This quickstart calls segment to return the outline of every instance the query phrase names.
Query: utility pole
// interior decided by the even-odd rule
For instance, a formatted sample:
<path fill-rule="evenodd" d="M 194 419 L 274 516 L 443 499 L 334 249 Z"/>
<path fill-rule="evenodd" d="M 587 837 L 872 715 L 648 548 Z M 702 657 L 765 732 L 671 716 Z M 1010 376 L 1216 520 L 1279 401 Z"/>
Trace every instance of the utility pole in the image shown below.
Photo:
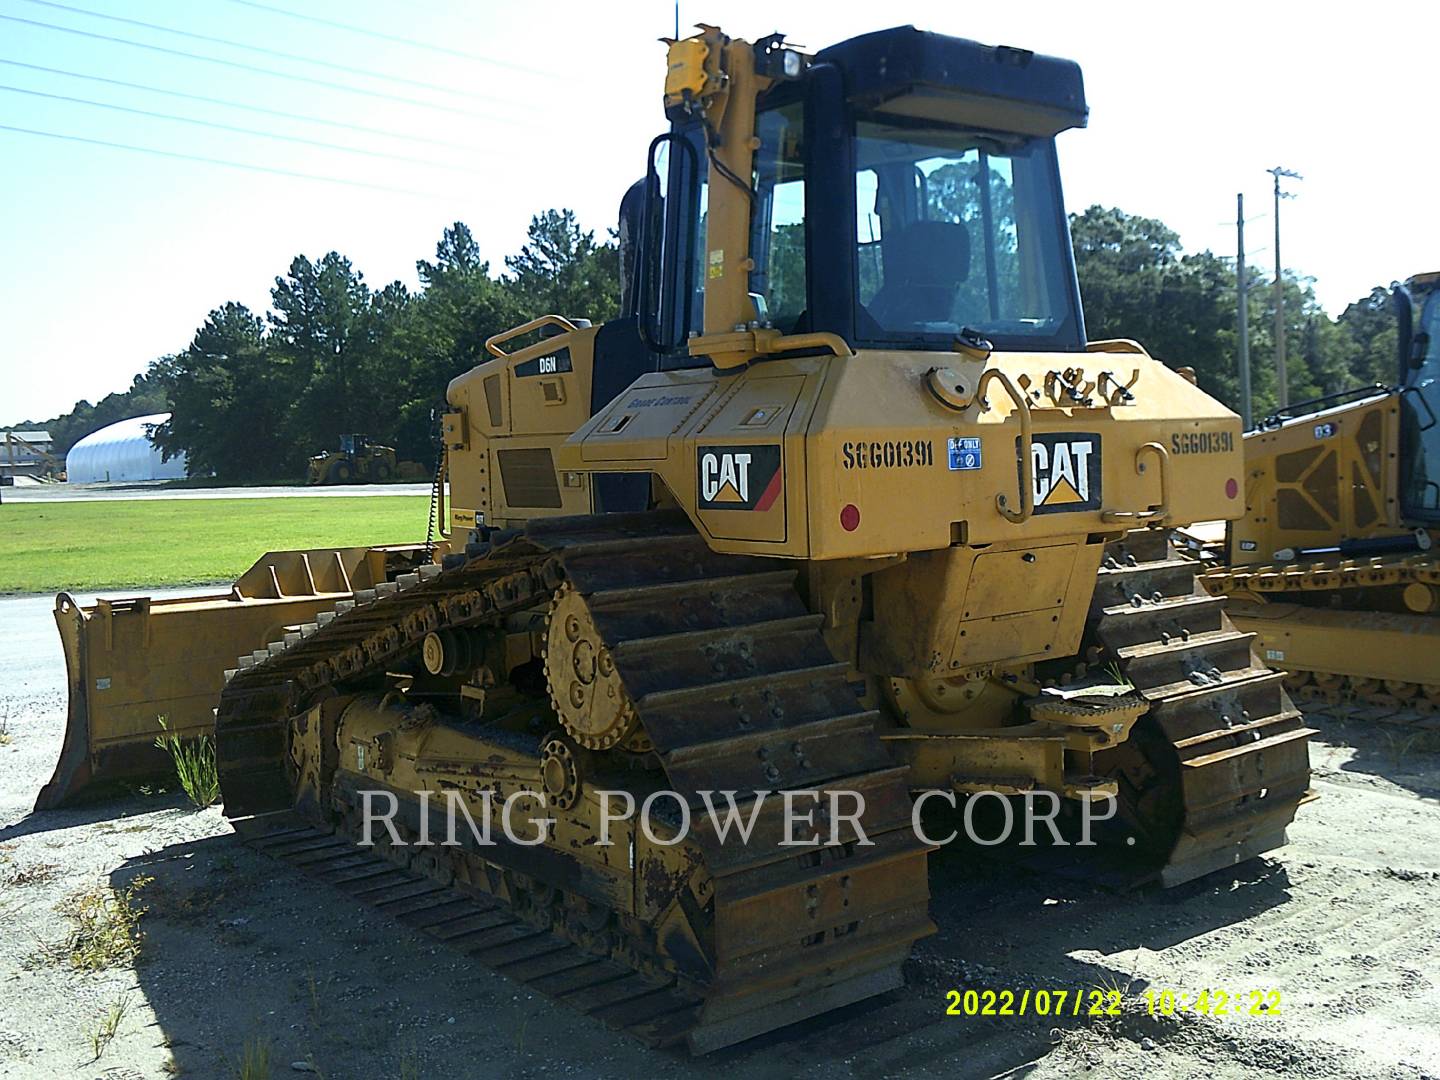
<path fill-rule="evenodd" d="M 1278 405 L 1282 409 L 1288 405 L 1288 387 L 1286 367 L 1286 343 L 1280 239 L 1280 199 L 1296 197 L 1291 193 L 1281 191 L 1281 178 L 1304 179 L 1301 175 L 1293 171 L 1278 166 L 1268 170 L 1274 179 L 1275 271 L 1275 339 Z"/>
<path fill-rule="evenodd" d="M 1239 372 L 1243 430 L 1249 431 L 1252 426 L 1252 393 L 1248 333 L 1248 289 L 1246 273 L 1244 232 L 1245 219 L 1244 212 L 1243 193 L 1237 193 L 1237 252 L 1236 267 L 1237 289 L 1237 357 Z"/>

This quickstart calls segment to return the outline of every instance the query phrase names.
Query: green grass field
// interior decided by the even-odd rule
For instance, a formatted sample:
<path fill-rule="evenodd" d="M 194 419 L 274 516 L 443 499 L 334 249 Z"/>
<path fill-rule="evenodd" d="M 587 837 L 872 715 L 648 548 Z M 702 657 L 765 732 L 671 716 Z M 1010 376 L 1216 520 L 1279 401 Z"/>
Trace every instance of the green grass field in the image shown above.
<path fill-rule="evenodd" d="M 9 503 L 0 505 L 0 594 L 154 587 L 230 582 L 266 551 L 424 541 L 428 500 L 423 496 L 379 496 L 375 497 L 298 497 L 108 501 L 57 503 Z"/>

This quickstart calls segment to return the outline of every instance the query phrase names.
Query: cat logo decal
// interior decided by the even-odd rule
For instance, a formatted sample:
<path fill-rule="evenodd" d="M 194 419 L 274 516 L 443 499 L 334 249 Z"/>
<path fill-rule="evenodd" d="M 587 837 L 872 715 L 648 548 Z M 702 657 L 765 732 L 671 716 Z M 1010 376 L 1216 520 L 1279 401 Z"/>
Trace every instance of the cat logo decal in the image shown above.
<path fill-rule="evenodd" d="M 1099 434 L 1035 434 L 1032 445 L 1032 458 L 1035 513 L 1050 513 L 1098 510 L 1101 498 L 1101 442 Z"/>
<path fill-rule="evenodd" d="M 697 448 L 697 488 L 699 508 L 709 510 L 767 511 L 775 504 L 783 488 L 783 472 L 781 468 L 781 451 L 778 443 L 742 446 L 701 446 Z"/>

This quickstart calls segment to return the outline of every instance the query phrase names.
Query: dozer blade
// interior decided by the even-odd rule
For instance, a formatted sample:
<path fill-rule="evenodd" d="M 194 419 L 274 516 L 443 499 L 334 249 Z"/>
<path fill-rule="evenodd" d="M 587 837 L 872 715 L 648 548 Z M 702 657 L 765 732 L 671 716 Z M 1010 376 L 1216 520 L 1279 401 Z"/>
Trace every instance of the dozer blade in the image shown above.
<path fill-rule="evenodd" d="M 352 593 L 385 581 L 388 570 L 428 560 L 422 544 L 266 553 L 225 592 L 182 598 L 137 598 L 101 601 L 82 608 L 68 592 L 57 596 L 55 616 L 65 655 L 69 701 L 65 735 L 55 773 L 37 797 L 36 809 L 56 808 L 96 785 L 161 775 L 170 768 L 166 754 L 155 745 L 163 716 L 170 731 L 186 739 L 214 732 L 214 711 L 227 669 L 235 667 L 237 656 L 264 650 Z"/>
<path fill-rule="evenodd" d="M 1440 618 L 1435 615 L 1340 608 L 1334 609 L 1271 600 L 1263 603 L 1230 603 L 1230 611 L 1237 628 L 1256 634 L 1257 644 L 1267 659 L 1290 672 L 1288 682 L 1298 699 L 1369 710 L 1363 719 L 1427 730 L 1440 729 Z"/>

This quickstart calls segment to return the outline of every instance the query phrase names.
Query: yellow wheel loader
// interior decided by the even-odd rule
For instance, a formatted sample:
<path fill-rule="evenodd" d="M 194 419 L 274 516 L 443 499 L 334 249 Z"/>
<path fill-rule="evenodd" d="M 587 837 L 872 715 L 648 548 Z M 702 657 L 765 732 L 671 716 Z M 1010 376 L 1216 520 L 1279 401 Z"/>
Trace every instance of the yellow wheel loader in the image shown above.
<path fill-rule="evenodd" d="M 361 434 L 341 435 L 339 451 L 326 451 L 310 458 L 307 465 L 307 485 L 388 482 L 397 473 L 396 451 L 390 447 L 372 443 L 369 436 Z"/>
<path fill-rule="evenodd" d="M 1344 716 L 1440 730 L 1440 555 L 1434 550 L 1440 527 L 1440 272 L 1416 276 L 1393 293 L 1399 322 L 1399 371 L 1395 386 L 1368 386 L 1299 405 L 1266 420 L 1245 437 L 1247 513 L 1227 528 L 1225 566 L 1204 573 L 1202 583 L 1213 595 L 1229 597 L 1231 614 L 1240 627 L 1255 634 L 1267 661 L 1290 672 L 1289 685 L 1302 697 L 1340 707 Z"/>
<path fill-rule="evenodd" d="M 708 1051 L 895 988 L 913 941 L 931 931 L 926 854 L 933 838 L 917 809 L 987 799 L 1008 806 L 1052 799 L 1061 839 L 1108 804 L 1116 816 L 1098 834 L 1136 881 L 1187 881 L 1274 848 L 1309 788 L 1308 737 L 1280 682 L 1168 544 L 1168 526 L 1239 515 L 1244 474 L 1238 417 L 1129 341 L 1086 342 L 1054 139 L 1088 114 L 1078 66 L 1065 60 L 902 28 L 857 37 L 811 55 L 705 27 L 669 45 L 665 106 L 644 179 L 626 194 L 620 213 L 625 316 L 598 326 L 548 313 L 487 341 L 490 359 L 452 381 L 444 421 L 447 532 L 433 562 L 400 548 L 374 554 L 352 592 L 298 599 L 280 582 L 273 616 L 290 619 L 268 640 L 234 622 L 237 662 L 175 679 L 224 681 L 212 700 L 225 811 L 256 846 L 647 1042 Z M 71 612 L 72 750 L 108 729 L 115 684 L 91 691 L 160 640 L 166 609 Z M 127 683 L 124 717 L 167 711 L 165 677 Z"/>

